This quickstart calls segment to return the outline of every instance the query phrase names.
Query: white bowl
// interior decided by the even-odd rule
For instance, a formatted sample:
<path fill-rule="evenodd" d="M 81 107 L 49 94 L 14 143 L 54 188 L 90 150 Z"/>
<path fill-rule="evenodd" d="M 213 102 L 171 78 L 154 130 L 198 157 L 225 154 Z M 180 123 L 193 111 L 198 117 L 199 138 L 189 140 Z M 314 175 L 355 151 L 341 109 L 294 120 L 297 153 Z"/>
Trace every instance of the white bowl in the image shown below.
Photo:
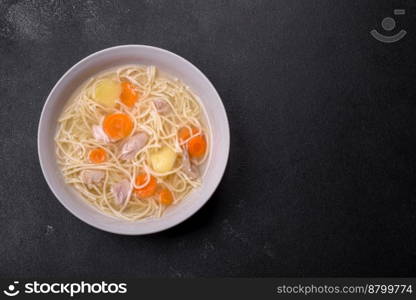
<path fill-rule="evenodd" d="M 50 93 L 43 108 L 40 119 L 38 131 L 38 151 L 41 168 L 48 184 L 54 194 L 64 207 L 77 217 L 90 225 L 103 230 L 119 234 L 139 235 L 152 233 L 164 230 L 176 225 L 187 219 L 202 207 L 211 196 L 217 187 L 222 177 L 228 160 L 230 136 L 227 116 L 222 102 L 215 88 L 203 73 L 187 60 L 169 51 L 154 47 L 141 45 L 124 45 L 106 49 L 95 53 L 83 59 L 67 71 L 59 80 Z M 207 162 L 201 186 L 190 193 L 183 201 L 167 210 L 161 218 L 153 218 L 142 221 L 132 222 L 119 219 L 103 214 L 83 200 L 73 188 L 65 183 L 56 160 L 54 138 L 57 127 L 57 120 L 62 110 L 73 91 L 86 80 L 93 75 L 106 69 L 125 64 L 131 64 L 154 65 L 162 71 L 182 80 L 201 100 L 211 132 L 211 141 L 210 156 Z"/>

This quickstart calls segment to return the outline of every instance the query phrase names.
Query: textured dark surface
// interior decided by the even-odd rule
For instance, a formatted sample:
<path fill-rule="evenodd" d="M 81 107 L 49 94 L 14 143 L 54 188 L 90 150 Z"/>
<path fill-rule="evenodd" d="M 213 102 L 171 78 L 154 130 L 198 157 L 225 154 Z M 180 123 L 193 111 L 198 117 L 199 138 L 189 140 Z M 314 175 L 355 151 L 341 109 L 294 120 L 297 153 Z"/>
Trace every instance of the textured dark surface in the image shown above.
<path fill-rule="evenodd" d="M 0 276 L 124 276 L 128 277 L 155 276 L 416 276 L 416 53 L 416 5 L 414 1 L 345 0 L 213 1 L 0 1 Z M 229 116 L 231 131 L 231 149 L 229 162 L 223 181 L 208 204 L 188 221 L 166 232 L 144 237 L 119 236 L 97 230 L 83 223 L 69 213 L 53 196 L 44 180 L 38 163 L 36 139 L 39 116 L 49 91 L 62 74 L 80 59 L 98 50 L 120 44 L 148 44 L 168 49 L 190 60 L 210 78 L 222 97 Z M 407 8 L 407 14 L 396 18 L 398 26 L 409 30 L 408 35 L 397 44 L 387 45 L 376 41 L 368 34 L 395 8 Z"/>

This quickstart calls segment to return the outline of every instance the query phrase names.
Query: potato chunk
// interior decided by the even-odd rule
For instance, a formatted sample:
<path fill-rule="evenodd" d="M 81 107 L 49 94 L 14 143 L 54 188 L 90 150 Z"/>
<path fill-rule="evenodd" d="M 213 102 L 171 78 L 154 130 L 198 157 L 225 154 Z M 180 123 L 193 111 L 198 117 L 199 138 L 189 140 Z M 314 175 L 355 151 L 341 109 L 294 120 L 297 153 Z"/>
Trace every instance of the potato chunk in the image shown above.
<path fill-rule="evenodd" d="M 120 83 L 114 80 L 109 78 L 105 78 L 96 85 L 95 90 L 95 100 L 100 104 L 106 107 L 113 107 L 115 104 L 117 99 L 119 99 L 121 91 L 121 87 Z"/>
<path fill-rule="evenodd" d="M 165 146 L 158 150 L 154 152 L 150 155 L 150 159 L 152 167 L 154 171 L 160 173 L 164 173 L 170 171 L 173 167 L 176 160 L 177 154 L 168 147 Z"/>

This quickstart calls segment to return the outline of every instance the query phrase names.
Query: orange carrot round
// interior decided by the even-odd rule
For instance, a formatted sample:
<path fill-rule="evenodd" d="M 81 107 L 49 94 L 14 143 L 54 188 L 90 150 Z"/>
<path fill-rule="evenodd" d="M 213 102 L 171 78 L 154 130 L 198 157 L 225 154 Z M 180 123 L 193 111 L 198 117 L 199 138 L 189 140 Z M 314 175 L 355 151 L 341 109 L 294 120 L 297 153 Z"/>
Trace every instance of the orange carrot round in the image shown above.
<path fill-rule="evenodd" d="M 131 132 L 133 128 L 133 123 L 129 116 L 125 114 L 119 113 L 113 113 L 115 114 L 108 115 L 104 120 L 103 125 L 103 129 L 106 134 L 112 139 L 117 140 L 128 136 Z"/>
<path fill-rule="evenodd" d="M 186 127 L 184 127 L 180 129 L 178 134 L 179 138 L 179 141 L 182 143 L 187 140 L 191 135 L 191 131 Z M 192 131 L 192 135 L 197 134 L 199 130 L 197 128 L 193 127 L 191 127 Z"/>
<path fill-rule="evenodd" d="M 156 179 L 153 176 L 145 174 L 139 174 L 136 178 L 136 185 L 140 186 L 146 183 L 148 177 L 146 176 L 150 176 L 150 179 L 147 185 L 141 188 L 136 188 L 135 191 L 136 195 L 141 198 L 145 198 L 150 197 L 154 195 L 157 187 Z"/>
<path fill-rule="evenodd" d="M 138 98 L 138 92 L 134 90 L 134 85 L 129 82 L 122 82 L 121 84 L 122 90 L 120 96 L 120 101 L 130 108 L 133 107 L 136 102 Z"/>
<path fill-rule="evenodd" d="M 106 152 L 104 149 L 100 148 L 94 148 L 96 149 L 92 149 L 89 153 L 89 158 L 90 162 L 98 164 L 104 162 L 106 159 Z"/>
<path fill-rule="evenodd" d="M 173 202 L 173 196 L 170 190 L 166 188 L 164 188 L 160 191 L 159 196 L 159 200 L 162 204 L 167 206 L 172 204 Z"/>
<path fill-rule="evenodd" d="M 195 158 L 199 158 L 203 156 L 205 154 L 207 146 L 206 141 L 204 137 L 200 135 L 198 135 L 189 140 L 188 145 L 188 151 L 190 156 Z"/>

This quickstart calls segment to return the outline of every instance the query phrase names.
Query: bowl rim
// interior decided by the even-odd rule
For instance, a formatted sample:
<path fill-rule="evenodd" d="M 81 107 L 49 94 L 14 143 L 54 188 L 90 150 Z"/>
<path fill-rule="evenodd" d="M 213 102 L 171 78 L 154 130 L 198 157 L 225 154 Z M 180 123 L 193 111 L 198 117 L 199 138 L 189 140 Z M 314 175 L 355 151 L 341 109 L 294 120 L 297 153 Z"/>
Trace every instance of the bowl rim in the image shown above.
<path fill-rule="evenodd" d="M 50 91 L 43 105 L 38 124 L 37 141 L 38 158 L 45 181 L 55 197 L 70 213 L 83 222 L 97 229 L 115 234 L 126 235 L 145 235 L 163 231 L 173 227 L 187 220 L 203 207 L 217 189 L 224 175 L 229 158 L 230 142 L 230 130 L 228 116 L 220 95 L 212 83 L 202 71 L 189 61 L 181 56 L 168 50 L 154 46 L 139 44 L 125 44 L 106 48 L 92 53 L 78 61 L 62 75 Z M 52 184 L 49 178 L 50 174 L 48 172 L 44 162 L 44 158 L 41 153 L 42 147 L 40 141 L 42 133 L 41 130 L 45 121 L 45 117 L 48 105 L 52 100 L 52 96 L 55 91 L 73 70 L 91 58 L 103 53 L 125 48 L 148 49 L 161 52 L 165 54 L 173 56 L 181 62 L 186 64 L 200 75 L 207 83 L 219 100 L 220 109 L 223 113 L 224 121 L 224 144 L 222 148 L 225 157 L 224 162 L 219 168 L 218 176 L 212 179 L 214 181 L 213 188 L 199 203 L 193 210 L 189 210 L 180 217 L 165 226 L 144 232 L 124 232 L 124 231 L 101 226 L 94 223 L 87 218 L 79 214 L 59 197 Z M 111 217 L 104 214 L 104 216 Z"/>

